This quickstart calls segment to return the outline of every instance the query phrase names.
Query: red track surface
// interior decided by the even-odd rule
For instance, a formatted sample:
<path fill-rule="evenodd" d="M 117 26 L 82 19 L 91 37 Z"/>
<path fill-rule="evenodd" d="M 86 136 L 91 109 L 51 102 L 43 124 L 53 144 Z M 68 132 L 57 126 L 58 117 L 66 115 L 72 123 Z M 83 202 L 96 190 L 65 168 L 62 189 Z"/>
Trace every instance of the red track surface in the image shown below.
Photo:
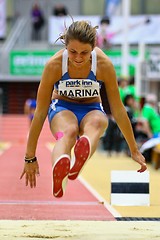
<path fill-rule="evenodd" d="M 26 139 L 28 128 L 28 123 L 25 116 L 17 115 L 0 116 L 0 141 L 10 142 L 12 146 L 0 155 L 0 219 L 31 219 L 42 220 L 40 219 L 49 220 L 116 220 L 113 216 L 78 180 L 72 181 L 68 181 L 66 192 L 64 197 L 57 199 L 52 196 L 52 188 L 51 161 L 50 163 L 51 153 L 47 148 L 45 143 L 53 141 L 53 139 L 49 130 L 48 123 L 46 122 L 39 141 L 37 152 L 37 156 L 39 160 L 40 170 L 40 176 L 37 181 L 37 187 L 33 189 L 25 186 L 24 179 L 20 180 L 19 178 L 23 168 L 23 159 L 25 151 Z"/>

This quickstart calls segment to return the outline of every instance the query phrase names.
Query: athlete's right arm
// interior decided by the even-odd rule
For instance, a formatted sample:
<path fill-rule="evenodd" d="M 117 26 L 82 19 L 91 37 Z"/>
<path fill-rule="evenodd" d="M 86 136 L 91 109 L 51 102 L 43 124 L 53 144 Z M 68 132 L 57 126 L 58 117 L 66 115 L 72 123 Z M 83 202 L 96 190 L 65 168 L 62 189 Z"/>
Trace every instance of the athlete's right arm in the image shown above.
<path fill-rule="evenodd" d="M 99 75 L 98 79 L 103 79 L 111 111 L 112 114 L 116 122 L 127 142 L 131 153 L 132 159 L 134 160 L 141 165 L 140 170 L 139 168 L 138 172 L 142 172 L 146 170 L 147 169 L 144 156 L 141 154 L 138 148 L 134 135 L 130 120 L 129 119 L 125 108 L 121 100 L 120 95 L 118 90 L 118 86 L 115 69 L 111 61 L 103 54 L 105 53 L 99 53 L 99 63 L 97 71 L 98 71 Z"/>
<path fill-rule="evenodd" d="M 27 143 L 25 158 L 28 159 L 32 158 L 36 156 L 36 150 L 39 137 L 45 120 L 47 116 L 48 110 L 51 100 L 52 93 L 55 82 L 57 82 L 61 77 L 61 67 L 62 65 L 61 60 L 61 56 L 56 55 L 58 56 L 51 58 L 46 65 L 43 72 L 41 81 L 40 82 L 37 94 L 37 104 L 33 120 L 32 121 L 30 129 L 28 138 Z M 25 175 L 26 179 L 26 185 L 30 184 L 31 188 L 36 186 L 36 174 L 39 174 L 39 168 L 37 160 L 36 162 L 30 163 L 25 162 L 23 171 L 20 178 L 23 178 L 24 174 Z"/>

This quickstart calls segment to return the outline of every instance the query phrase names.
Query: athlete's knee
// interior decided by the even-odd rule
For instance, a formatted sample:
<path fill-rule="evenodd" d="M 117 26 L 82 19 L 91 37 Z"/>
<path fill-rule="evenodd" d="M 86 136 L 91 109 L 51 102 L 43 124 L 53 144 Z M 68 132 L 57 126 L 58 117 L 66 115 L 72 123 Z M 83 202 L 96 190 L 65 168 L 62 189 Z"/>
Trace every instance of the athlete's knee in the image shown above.
<path fill-rule="evenodd" d="M 98 115 L 93 117 L 91 122 L 91 126 L 95 128 L 93 129 L 106 129 L 108 126 L 108 122 L 107 117 L 103 117 L 103 118 L 100 116 Z"/>
<path fill-rule="evenodd" d="M 70 139 L 76 139 L 79 131 L 78 125 L 70 124 L 64 131 L 65 136 L 66 136 Z"/>

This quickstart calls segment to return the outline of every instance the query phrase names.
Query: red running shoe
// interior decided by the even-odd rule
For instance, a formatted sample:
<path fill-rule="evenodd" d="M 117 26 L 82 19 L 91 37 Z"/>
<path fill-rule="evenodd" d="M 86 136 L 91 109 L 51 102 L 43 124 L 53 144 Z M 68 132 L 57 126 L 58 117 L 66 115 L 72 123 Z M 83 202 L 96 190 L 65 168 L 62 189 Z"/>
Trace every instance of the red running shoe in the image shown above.
<path fill-rule="evenodd" d="M 53 175 L 53 195 L 58 198 L 62 197 L 64 194 L 67 183 L 69 171 L 70 171 L 70 159 L 69 155 L 63 154 L 65 155 L 60 156 L 55 163 L 52 169 Z"/>
<path fill-rule="evenodd" d="M 75 160 L 73 161 L 75 161 L 73 165 L 70 170 L 68 178 L 71 180 L 75 180 L 78 176 L 84 166 L 85 162 L 89 159 L 90 155 L 90 151 L 91 149 L 90 145 L 90 141 L 88 137 L 84 135 L 77 140 L 77 141 L 74 148 Z"/>

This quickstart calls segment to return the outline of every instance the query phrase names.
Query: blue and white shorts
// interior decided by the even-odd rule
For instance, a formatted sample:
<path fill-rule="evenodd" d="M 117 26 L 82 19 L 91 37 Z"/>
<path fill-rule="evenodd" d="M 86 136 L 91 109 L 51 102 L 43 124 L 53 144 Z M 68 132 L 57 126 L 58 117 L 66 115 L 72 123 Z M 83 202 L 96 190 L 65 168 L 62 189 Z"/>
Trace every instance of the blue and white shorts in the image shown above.
<path fill-rule="evenodd" d="M 50 123 L 51 121 L 55 115 L 59 112 L 60 112 L 64 110 L 69 110 L 73 112 L 77 118 L 78 122 L 79 125 L 84 116 L 89 112 L 93 110 L 98 110 L 104 113 L 105 114 L 104 110 L 103 109 L 102 104 L 97 102 L 97 103 L 82 104 L 71 102 L 66 101 L 62 100 L 54 99 L 50 105 L 48 112 L 48 118 Z"/>

